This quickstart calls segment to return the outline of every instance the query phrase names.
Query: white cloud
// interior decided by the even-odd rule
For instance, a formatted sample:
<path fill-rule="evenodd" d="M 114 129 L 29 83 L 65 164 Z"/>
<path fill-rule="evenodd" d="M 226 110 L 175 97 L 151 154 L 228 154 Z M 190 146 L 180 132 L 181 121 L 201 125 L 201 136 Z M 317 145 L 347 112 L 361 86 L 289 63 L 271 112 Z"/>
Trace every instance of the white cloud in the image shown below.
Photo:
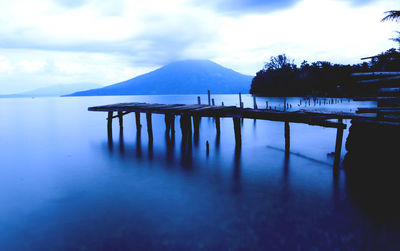
<path fill-rule="evenodd" d="M 11 73 L 13 71 L 14 67 L 12 66 L 10 61 L 5 58 L 5 57 L 0 55 L 0 73 Z"/>
<path fill-rule="evenodd" d="M 19 69 L 23 71 L 24 72 L 32 73 L 42 71 L 46 65 L 47 64 L 44 60 L 40 59 L 36 59 L 32 60 L 22 60 L 19 64 Z"/>
<path fill-rule="evenodd" d="M 359 58 L 379 53 L 397 45 L 388 39 L 396 35 L 392 32 L 399 29 L 398 23 L 390 22 L 380 23 L 384 11 L 394 8 L 397 4 L 395 0 L 370 1 L 366 4 L 360 5 L 360 0 L 287 0 L 276 5 L 275 1 L 266 1 L 262 3 L 251 1 L 237 1 L 228 8 L 225 0 L 218 0 L 217 5 L 210 1 L 186 0 L 172 0 L 168 1 L 154 0 L 139 1 L 123 0 L 106 1 L 98 0 L 15 0 L 11 1 L 0 1 L 0 38 L 0 71 L 8 74 L 0 76 L 0 93 L 36 86 L 58 83 L 88 82 L 92 83 L 109 84 L 125 80 L 171 61 L 192 58 L 208 58 L 241 72 L 254 75 L 271 56 L 284 53 L 300 62 L 304 59 L 309 61 L 324 60 L 341 63 L 359 63 Z M 274 12 L 265 12 L 272 8 Z"/>

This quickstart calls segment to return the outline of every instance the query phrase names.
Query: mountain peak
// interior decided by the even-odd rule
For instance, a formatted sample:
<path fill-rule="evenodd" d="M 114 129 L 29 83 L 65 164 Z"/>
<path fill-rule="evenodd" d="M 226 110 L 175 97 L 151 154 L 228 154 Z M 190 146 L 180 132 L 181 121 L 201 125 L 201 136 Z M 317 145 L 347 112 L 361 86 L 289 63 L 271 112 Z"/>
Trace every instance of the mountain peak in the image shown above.
<path fill-rule="evenodd" d="M 251 84 L 252 76 L 244 75 L 222 66 L 210 60 L 202 60 L 192 59 L 190 60 L 185 60 L 172 62 L 164 66 L 153 71 L 122 82 L 112 85 L 97 89 L 71 94 L 71 96 L 118 95 L 175 94 L 196 94 L 205 93 L 209 90 L 214 93 L 225 94 L 236 93 L 240 92 L 244 93 L 248 93 Z"/>

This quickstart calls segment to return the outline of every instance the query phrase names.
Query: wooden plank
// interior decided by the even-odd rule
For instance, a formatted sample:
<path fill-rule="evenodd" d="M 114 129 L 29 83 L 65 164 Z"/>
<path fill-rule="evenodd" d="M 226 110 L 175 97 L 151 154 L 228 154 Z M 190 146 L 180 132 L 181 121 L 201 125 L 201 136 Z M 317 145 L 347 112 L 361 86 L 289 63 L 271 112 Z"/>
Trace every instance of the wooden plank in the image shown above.
<path fill-rule="evenodd" d="M 400 81 L 400 76 L 395 76 L 391 77 L 381 78 L 376 79 L 360 80 L 355 83 L 362 84 L 372 84 L 370 83 L 378 84 L 382 83 L 387 82 L 397 81 L 397 83 L 399 79 Z"/>
<path fill-rule="evenodd" d="M 351 75 L 352 77 L 369 76 L 377 77 L 384 76 L 393 76 L 400 75 L 400 72 L 365 72 L 361 73 L 352 73 Z"/>
<path fill-rule="evenodd" d="M 359 109 L 355 112 L 358 113 L 374 113 L 382 111 L 391 111 L 395 112 L 400 111 L 400 107 L 373 107 L 371 108 L 357 108 Z"/>

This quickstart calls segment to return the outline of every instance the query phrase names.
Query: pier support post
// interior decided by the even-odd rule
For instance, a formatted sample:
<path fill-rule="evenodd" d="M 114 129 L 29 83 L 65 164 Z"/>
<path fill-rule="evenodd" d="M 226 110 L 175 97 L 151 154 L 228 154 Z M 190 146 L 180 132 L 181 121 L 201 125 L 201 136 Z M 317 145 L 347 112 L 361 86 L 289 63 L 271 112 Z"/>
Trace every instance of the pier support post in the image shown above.
<path fill-rule="evenodd" d="M 122 112 L 118 112 L 118 116 L 120 129 L 124 128 L 123 127 L 123 113 Z"/>
<path fill-rule="evenodd" d="M 148 134 L 149 140 L 150 141 L 152 142 L 153 140 L 152 123 L 152 114 L 150 113 L 146 113 L 147 127 Z"/>
<path fill-rule="evenodd" d="M 140 118 L 140 112 L 135 112 L 135 115 L 136 127 L 138 133 L 141 129 Z"/>
<path fill-rule="evenodd" d="M 112 140 L 112 128 L 113 112 L 111 111 L 109 112 L 108 113 L 107 124 L 107 128 L 108 138 Z"/>
<path fill-rule="evenodd" d="M 198 116 L 193 116 L 193 123 L 194 131 L 194 135 L 197 136 L 199 135 L 200 117 Z"/>
<path fill-rule="evenodd" d="M 165 118 L 166 134 L 169 135 L 170 135 L 171 125 L 171 120 L 170 116 L 171 118 L 170 114 L 165 114 Z"/>
<path fill-rule="evenodd" d="M 220 128 L 220 117 L 215 117 L 216 129 L 217 135 L 220 135 L 220 131 L 221 133 Z"/>
<path fill-rule="evenodd" d="M 241 94 L 239 91 L 239 104 L 240 108 L 243 108 L 243 104 Z"/>
<path fill-rule="evenodd" d="M 335 151 L 334 168 L 335 168 L 339 167 L 341 155 L 342 141 L 343 135 L 343 131 L 344 129 L 342 127 L 337 129 L 336 143 L 335 147 Z M 343 121 L 342 118 L 339 118 L 338 121 L 340 123 L 344 122 Z"/>
<path fill-rule="evenodd" d="M 212 106 L 215 106 L 215 101 L 213 97 L 212 100 Z"/>
<path fill-rule="evenodd" d="M 192 120 L 190 115 L 187 115 L 186 118 L 187 127 L 188 131 L 188 136 L 191 141 L 192 133 L 192 123 L 191 119 Z"/>
<path fill-rule="evenodd" d="M 112 126 L 113 112 L 108 112 L 107 125 L 108 132 L 112 132 Z"/>
<path fill-rule="evenodd" d="M 171 136 L 174 137 L 175 135 L 175 115 L 171 114 L 170 117 L 170 126 Z"/>
<path fill-rule="evenodd" d="M 285 130 L 284 128 L 285 134 L 285 153 L 287 156 L 290 152 L 290 129 L 289 122 L 285 122 Z"/>
<path fill-rule="evenodd" d="M 235 134 L 235 139 L 236 147 L 242 146 L 241 145 L 241 135 L 240 118 L 238 117 L 233 117 L 234 130 Z"/>
<path fill-rule="evenodd" d="M 186 141 L 187 137 L 187 124 L 185 120 L 186 120 L 185 115 L 181 115 L 180 120 L 180 125 L 182 136 L 182 141 Z"/>
<path fill-rule="evenodd" d="M 285 112 L 287 108 L 286 97 L 284 97 L 284 110 Z"/>
<path fill-rule="evenodd" d="M 253 103 L 254 109 L 258 109 L 256 100 L 256 96 L 253 96 Z"/>
<path fill-rule="evenodd" d="M 210 107 L 211 103 L 210 90 L 208 90 L 208 104 Z"/>
<path fill-rule="evenodd" d="M 199 95 L 197 98 L 197 99 L 199 106 L 201 103 L 201 99 Z"/>

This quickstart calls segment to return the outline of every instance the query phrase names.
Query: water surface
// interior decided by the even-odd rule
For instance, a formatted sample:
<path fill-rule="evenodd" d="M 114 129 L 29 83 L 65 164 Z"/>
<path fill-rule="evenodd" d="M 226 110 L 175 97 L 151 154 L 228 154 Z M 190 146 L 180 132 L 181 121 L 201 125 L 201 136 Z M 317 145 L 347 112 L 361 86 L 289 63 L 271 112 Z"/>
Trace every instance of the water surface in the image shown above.
<path fill-rule="evenodd" d="M 217 138 L 213 118 L 201 119 L 199 138 L 194 140 L 191 147 L 182 143 L 177 119 L 175 140 L 169 143 L 165 137 L 164 116 L 153 115 L 154 143 L 148 145 L 145 118 L 142 114 L 142 134 L 137 136 L 133 114 L 124 116 L 124 128 L 122 134 L 115 119 L 112 142 L 107 140 L 106 113 L 87 111 L 87 107 L 122 102 L 177 103 L 197 103 L 196 95 L 173 96 L 74 97 L 65 98 L 0 99 L 0 141 L 1 157 L 0 182 L 0 250 L 105 250 L 164 249 L 178 250 L 197 249 L 236 249 L 301 250 L 320 249 L 361 250 L 399 249 L 399 218 L 396 214 L 389 218 L 369 214 L 368 209 L 359 204 L 349 191 L 345 172 L 341 169 L 335 176 L 332 168 L 333 157 L 328 154 L 334 151 L 336 130 L 300 124 L 291 124 L 291 155 L 284 157 L 284 123 L 278 122 L 244 120 L 242 126 L 242 149 L 235 149 L 232 119 L 221 119 L 221 136 Z M 293 109 L 339 110 L 351 112 L 360 106 L 372 105 L 344 100 L 324 105 L 300 104 L 300 98 L 288 98 Z M 237 95 L 215 95 L 216 104 L 239 105 Z M 258 98 L 258 105 L 265 108 L 265 100 L 270 106 L 282 109 L 282 98 Z M 252 107 L 252 97 L 243 94 L 245 106 Z M 210 154 L 206 154 L 206 140 L 210 145 Z M 344 141 L 348 133 L 346 129 Z"/>

